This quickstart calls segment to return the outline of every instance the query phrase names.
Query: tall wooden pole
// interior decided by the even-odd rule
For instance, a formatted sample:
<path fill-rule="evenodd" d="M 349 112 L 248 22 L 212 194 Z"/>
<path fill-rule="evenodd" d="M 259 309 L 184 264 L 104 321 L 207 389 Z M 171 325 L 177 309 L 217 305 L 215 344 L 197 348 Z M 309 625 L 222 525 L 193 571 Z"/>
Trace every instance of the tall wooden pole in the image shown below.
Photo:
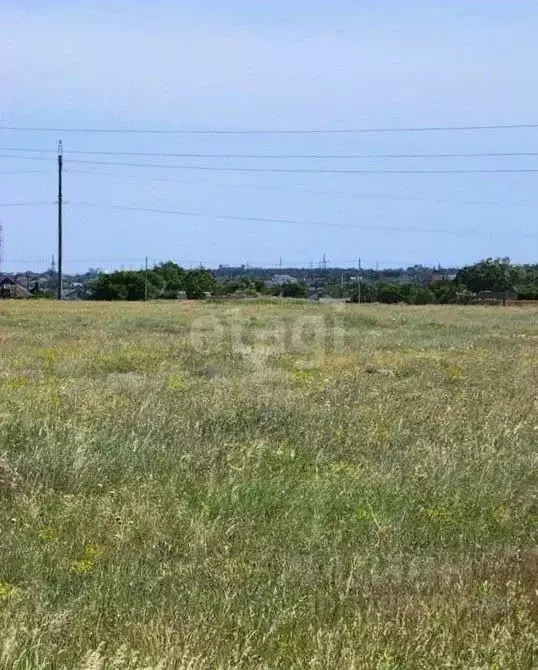
<path fill-rule="evenodd" d="M 63 161 L 63 155 L 62 142 L 60 139 L 58 146 L 58 263 L 57 286 L 57 299 L 62 301 L 63 293 L 63 223 L 62 218 L 63 200 L 62 183 Z"/>

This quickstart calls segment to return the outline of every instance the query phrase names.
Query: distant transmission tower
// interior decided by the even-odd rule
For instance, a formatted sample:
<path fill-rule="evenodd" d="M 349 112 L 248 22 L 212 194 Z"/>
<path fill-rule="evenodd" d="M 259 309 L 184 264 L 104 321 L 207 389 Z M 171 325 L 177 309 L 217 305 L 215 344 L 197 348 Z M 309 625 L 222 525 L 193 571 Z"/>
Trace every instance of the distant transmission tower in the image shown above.
<path fill-rule="evenodd" d="M 50 268 L 49 271 L 49 276 L 50 288 L 54 290 L 57 286 L 56 265 L 55 257 L 56 256 L 52 255 Z"/>
<path fill-rule="evenodd" d="M 3 228 L 1 223 L 0 225 L 0 275 L 2 274 L 3 266 Z"/>

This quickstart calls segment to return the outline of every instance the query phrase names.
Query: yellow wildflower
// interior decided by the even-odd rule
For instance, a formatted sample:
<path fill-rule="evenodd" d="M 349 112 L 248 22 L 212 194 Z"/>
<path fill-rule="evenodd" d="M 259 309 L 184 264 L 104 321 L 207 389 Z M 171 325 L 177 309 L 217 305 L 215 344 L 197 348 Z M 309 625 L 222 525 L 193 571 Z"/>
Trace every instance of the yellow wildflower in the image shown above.
<path fill-rule="evenodd" d="M 84 560 L 85 559 L 94 561 L 100 559 L 104 554 L 104 549 L 101 545 L 91 544 L 86 547 L 83 556 Z"/>
<path fill-rule="evenodd" d="M 78 574 L 86 574 L 93 571 L 95 564 L 92 560 L 81 559 L 74 562 L 72 567 L 72 571 Z"/>
<path fill-rule="evenodd" d="M 21 589 L 7 582 L 0 581 L 0 601 L 6 601 L 20 597 L 22 593 Z"/>
<path fill-rule="evenodd" d="M 72 571 L 78 574 L 86 574 L 91 572 L 95 569 L 97 562 L 101 559 L 104 554 L 104 549 L 102 546 L 95 544 L 89 544 L 85 549 L 81 558 L 74 562 L 72 566 Z"/>
<path fill-rule="evenodd" d="M 38 536 L 43 542 L 52 543 L 58 541 L 59 537 L 59 531 L 51 526 L 45 526 L 39 531 Z"/>
<path fill-rule="evenodd" d="M 167 380 L 166 387 L 171 390 L 177 390 L 185 388 L 185 379 L 180 375 L 173 375 Z"/>

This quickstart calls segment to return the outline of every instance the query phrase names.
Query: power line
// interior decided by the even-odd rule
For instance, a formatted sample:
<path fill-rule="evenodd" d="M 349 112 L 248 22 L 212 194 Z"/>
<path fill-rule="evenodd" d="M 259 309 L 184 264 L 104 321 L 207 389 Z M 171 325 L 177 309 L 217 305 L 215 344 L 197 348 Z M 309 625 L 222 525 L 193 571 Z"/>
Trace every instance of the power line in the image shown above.
<path fill-rule="evenodd" d="M 340 191 L 330 191 L 319 189 L 308 189 L 282 185 L 238 183 L 224 183 L 212 183 L 212 187 L 231 189 L 240 189 L 281 192 L 325 196 L 340 198 L 369 199 L 386 201 L 435 203 L 461 205 L 492 206 L 537 207 L 537 203 L 528 201 L 512 202 L 472 200 L 459 200 L 444 198 L 425 198 L 375 193 L 359 193 Z M 195 182 L 200 183 L 206 183 L 202 177 L 190 177 L 188 182 L 182 179 L 171 177 L 149 177 L 139 174 L 104 172 L 100 170 L 96 171 L 73 169 L 65 169 L 69 174 L 84 175 L 95 177 L 105 177 L 120 180 L 126 180 L 142 181 L 146 183 L 161 183 L 182 184 Z"/>
<path fill-rule="evenodd" d="M 74 164 L 114 166 L 119 167 L 128 167 L 206 171 L 261 173 L 321 174 L 398 174 L 421 175 L 454 174 L 507 174 L 538 173 L 538 168 L 501 168 L 479 169 L 450 169 L 430 170 L 402 169 L 383 169 L 379 170 L 365 169 L 336 169 L 280 168 L 254 168 L 219 166 L 183 165 L 110 161 L 96 161 L 72 159 L 68 162 Z M 42 157 L 14 156 L 10 155 L 0 155 L 0 158 L 7 158 L 37 160 L 49 160 Z"/>
<path fill-rule="evenodd" d="M 141 262 L 145 259 L 142 257 L 136 257 L 134 258 L 111 258 L 89 259 L 69 259 L 69 263 L 124 263 L 122 262 L 137 263 Z M 27 258 L 10 258 L 9 263 L 26 263 L 43 262 L 50 263 L 50 258 L 46 257 L 31 257 Z M 199 263 L 199 260 L 195 262 Z"/>
<path fill-rule="evenodd" d="M 162 157 L 178 158 L 231 159 L 255 159 L 286 160 L 290 159 L 319 160 L 383 159 L 434 159 L 457 158 L 495 158 L 518 157 L 538 157 L 538 152 L 531 151 L 509 152 L 482 152 L 460 153 L 442 153 L 374 154 L 370 153 L 362 154 L 233 154 L 229 153 L 219 154 L 195 153 L 151 152 L 116 151 L 78 150 L 65 151 L 64 155 L 89 155 L 147 157 L 151 158 Z M 3 151 L 34 153 L 54 153 L 54 149 L 27 149 L 7 147 L 3 147 Z"/>
<path fill-rule="evenodd" d="M 47 170 L 9 170 L 7 171 L 0 171 L 0 174 L 5 175 L 36 174 L 42 174 L 50 172 Z"/>
<path fill-rule="evenodd" d="M 55 205 L 56 203 L 52 201 L 37 201 L 33 202 L 27 202 L 5 203 L 0 203 L 0 207 L 23 207 L 38 206 Z"/>
<path fill-rule="evenodd" d="M 22 132 L 89 133 L 104 134 L 155 134 L 168 135 L 172 134 L 181 135 L 300 135 L 323 134 L 394 133 L 435 132 L 470 131 L 508 130 L 519 129 L 538 129 L 538 123 L 519 123 L 517 124 L 491 124 L 448 126 L 383 127 L 331 129 L 197 129 L 115 128 L 91 128 L 87 127 L 77 128 L 42 127 L 22 126 L 0 126 L 0 130 Z"/>
<path fill-rule="evenodd" d="M 94 161 L 70 161 L 76 163 L 104 165 L 168 168 L 204 170 L 253 172 L 277 172 L 336 174 L 443 174 L 508 173 L 536 173 L 537 169 L 448 170 L 320 170 L 304 170 L 235 168 L 198 166 L 186 166 L 122 163 Z M 455 200 L 432 198 L 415 198 L 404 196 L 392 196 L 381 194 L 360 194 L 295 188 L 291 189 L 281 186 L 263 186 L 252 184 L 226 184 L 230 188 L 243 188 L 255 190 L 267 190 L 284 191 L 335 197 L 347 197 L 365 199 L 375 199 L 391 201 L 412 201 L 435 202 L 447 204 L 507 206 L 534 206 L 534 203 L 528 202 L 460 201 Z M 148 182 L 164 182 L 179 183 L 176 178 L 159 178 L 153 177 L 148 179 L 140 175 L 105 173 L 71 169 L 65 170 L 72 174 L 82 174 L 96 177 L 109 176 L 122 179 L 142 179 Z M 45 174 L 48 170 L 15 170 L 13 171 L 1 171 L 0 174 Z M 33 161 L 33 157 L 12 156 L 12 158 L 27 158 Z M 37 160 L 49 160 L 43 158 Z"/>
<path fill-rule="evenodd" d="M 258 223 L 269 223 L 346 228 L 365 230 L 387 231 L 405 233 L 425 233 L 470 236 L 499 235 L 503 236 L 507 235 L 514 236 L 513 231 L 466 231 L 450 229 L 431 229 L 408 227 L 362 225 L 343 223 L 333 223 L 311 220 L 304 220 L 263 217 L 256 217 L 222 214 L 214 214 L 209 212 L 137 207 L 117 204 L 82 201 L 73 201 L 70 205 L 103 208 L 117 210 L 145 213 L 208 218 L 231 221 Z M 519 234 L 519 237 L 538 237 L 538 234 Z"/>
<path fill-rule="evenodd" d="M 256 168 L 221 166 L 184 165 L 145 163 L 114 161 L 106 161 L 71 159 L 69 163 L 74 164 L 145 168 L 170 169 L 202 171 L 236 172 L 255 173 L 280 173 L 303 174 L 398 174 L 421 175 L 452 174 L 507 174 L 538 173 L 538 168 L 490 168 L 480 169 L 470 168 L 438 169 L 434 170 L 428 169 L 345 169 L 291 168 Z M 0 158 L 35 160 L 50 160 L 44 157 L 19 156 L 0 154 Z"/>
<path fill-rule="evenodd" d="M 48 161 L 51 159 L 41 156 L 21 156 L 9 154 L 0 154 L 0 158 L 12 159 L 19 160 L 35 160 Z"/>
<path fill-rule="evenodd" d="M 429 170 L 401 169 L 384 169 L 380 170 L 362 169 L 313 169 L 291 168 L 253 168 L 218 166 L 180 165 L 110 161 L 90 161 L 75 159 L 68 162 L 75 164 L 102 165 L 124 167 L 150 168 L 231 172 L 313 174 L 408 174 L 421 175 L 452 174 L 469 174 L 538 173 L 538 168 L 506 168 L 474 169 L 451 169 Z"/>

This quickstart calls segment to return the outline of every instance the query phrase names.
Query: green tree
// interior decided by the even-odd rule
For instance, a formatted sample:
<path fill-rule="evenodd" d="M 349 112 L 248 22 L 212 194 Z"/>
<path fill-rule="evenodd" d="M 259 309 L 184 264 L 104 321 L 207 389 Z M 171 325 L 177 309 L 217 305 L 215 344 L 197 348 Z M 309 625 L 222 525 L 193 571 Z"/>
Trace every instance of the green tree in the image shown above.
<path fill-rule="evenodd" d="M 93 285 L 93 298 L 96 300 L 128 300 L 130 301 L 143 300 L 145 296 L 146 279 L 144 271 L 118 271 L 108 274 L 103 274 L 97 279 Z M 157 290 L 155 286 L 149 282 L 148 276 L 148 297 L 153 297 Z"/>
<path fill-rule="evenodd" d="M 254 283 L 255 289 L 256 292 L 262 294 L 267 292 L 266 282 L 261 279 L 256 279 Z"/>
<path fill-rule="evenodd" d="M 407 297 L 407 302 L 410 304 L 421 305 L 435 303 L 437 299 L 431 289 L 420 284 L 410 284 L 409 291 Z"/>
<path fill-rule="evenodd" d="M 204 297 L 205 293 L 213 293 L 217 291 L 218 285 L 212 273 L 205 269 L 202 268 L 186 272 L 184 284 L 187 298 L 192 299 L 199 299 Z"/>
<path fill-rule="evenodd" d="M 160 275 L 152 271 L 147 272 L 143 271 L 119 271 L 107 274 L 103 273 L 93 282 L 92 289 L 92 297 L 96 300 L 118 300 L 135 301 L 144 300 L 146 295 L 146 281 L 147 283 L 147 295 L 149 299 L 157 297 L 162 291 L 164 285 L 164 281 Z"/>
<path fill-rule="evenodd" d="M 163 298 L 176 299 L 179 292 L 184 290 L 185 278 L 185 270 L 174 262 L 170 261 L 156 265 L 155 265 L 152 272 L 161 277 L 163 282 L 161 295 Z"/>
<path fill-rule="evenodd" d="M 230 279 L 223 284 L 223 291 L 226 293 L 246 292 L 250 291 L 252 292 L 256 291 L 256 282 L 252 279 L 248 277 L 244 276 L 239 277 Z"/>
<path fill-rule="evenodd" d="M 517 282 L 520 272 L 517 266 L 512 266 L 509 258 L 496 259 L 488 258 L 476 264 L 462 268 L 456 275 L 456 283 L 464 286 L 469 290 L 475 293 L 482 291 L 507 291 L 514 290 L 514 287 Z"/>
<path fill-rule="evenodd" d="M 308 295 L 308 288 L 305 282 L 299 282 L 295 283 L 291 283 L 283 284 L 281 288 L 281 293 L 282 297 L 291 298 L 300 298 L 305 299 Z"/>
<path fill-rule="evenodd" d="M 93 298 L 97 300 L 144 300 L 146 293 L 146 285 L 148 298 L 165 297 L 176 298 L 178 291 L 185 290 L 188 298 L 202 298 L 206 292 L 215 292 L 217 284 L 211 272 L 203 269 L 198 269 L 187 272 L 175 263 L 169 262 L 155 266 L 151 271 L 120 271 L 107 274 L 101 274 L 93 284 L 92 289 Z"/>
<path fill-rule="evenodd" d="M 430 288 L 424 286 L 418 283 L 406 283 L 402 284 L 390 283 L 387 283 L 378 285 L 377 292 L 377 298 L 378 302 L 393 304 L 403 302 L 409 304 L 428 304 L 437 302 L 436 297 Z"/>
<path fill-rule="evenodd" d="M 377 288 L 375 284 L 361 282 L 360 287 L 360 299 L 361 303 L 366 303 L 375 302 L 377 298 Z M 359 287 L 356 281 L 346 283 L 345 291 L 349 296 L 349 302 L 354 303 L 359 303 Z"/>
<path fill-rule="evenodd" d="M 402 285 L 391 283 L 378 284 L 377 291 L 377 301 L 382 303 L 393 304 L 401 302 L 407 302 L 402 290 Z"/>
<path fill-rule="evenodd" d="M 532 300 L 538 300 L 538 265 L 524 265 L 519 267 L 519 276 L 518 276 L 515 288 L 519 299 Z"/>
<path fill-rule="evenodd" d="M 153 272 L 161 276 L 164 281 L 164 289 L 168 292 L 174 292 L 184 290 L 184 285 L 186 272 L 183 268 L 174 262 L 168 261 L 157 265 L 153 268 Z"/>
<path fill-rule="evenodd" d="M 455 283 L 451 281 L 443 281 L 431 285 L 430 289 L 438 303 L 443 304 L 455 303 L 458 302 L 458 289 Z"/>

